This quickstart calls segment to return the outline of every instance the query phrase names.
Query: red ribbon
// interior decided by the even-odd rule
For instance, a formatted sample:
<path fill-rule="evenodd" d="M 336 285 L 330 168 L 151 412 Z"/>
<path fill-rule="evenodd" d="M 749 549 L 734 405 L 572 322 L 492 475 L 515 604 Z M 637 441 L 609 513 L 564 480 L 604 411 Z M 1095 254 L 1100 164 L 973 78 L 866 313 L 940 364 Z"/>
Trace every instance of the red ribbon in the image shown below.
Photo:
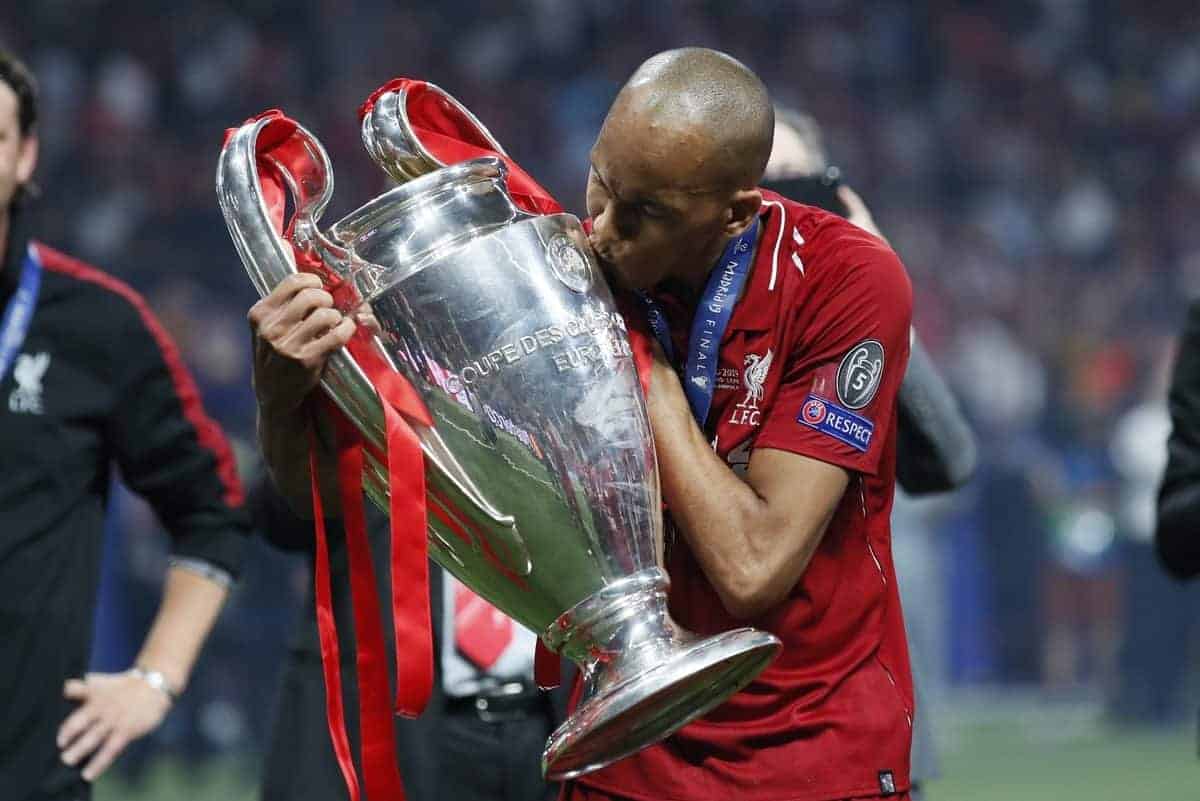
<path fill-rule="evenodd" d="M 550 690 L 562 685 L 562 672 L 561 657 L 544 644 L 540 636 L 535 642 L 534 667 L 534 677 L 536 685 L 543 690 Z"/>
<path fill-rule="evenodd" d="M 510 195 L 518 206 L 531 214 L 554 214 L 562 212 L 562 206 L 511 158 L 497 151 L 498 144 L 467 114 L 455 103 L 424 81 L 401 77 L 389 81 L 372 93 L 359 109 L 360 122 L 370 112 L 381 95 L 392 91 L 404 93 L 405 110 L 410 125 L 423 147 L 441 164 L 449 165 L 476 158 L 488 156 L 501 158 L 508 169 L 507 183 Z"/>
<path fill-rule="evenodd" d="M 362 761 L 368 799 L 401 799 L 405 797 L 396 761 L 395 730 L 389 707 L 387 666 L 375 572 L 366 531 L 365 510 L 362 481 L 364 459 L 361 436 L 355 427 L 341 414 L 337 414 L 338 477 L 349 564 L 355 627 Z"/>
<path fill-rule="evenodd" d="M 405 417 L 429 426 L 433 422 L 415 389 L 377 354 L 370 333 L 360 328 L 347 347 L 374 385 L 383 403 L 386 422 L 391 531 L 391 588 L 397 671 L 395 711 L 414 718 L 425 706 L 432 690 L 433 672 L 423 459 L 418 439 Z M 355 427 L 328 401 L 324 406 L 338 427 L 338 469 L 354 611 L 363 774 L 369 799 L 405 799 L 396 759 L 395 733 L 389 708 L 387 668 L 378 593 L 366 530 L 362 483 L 364 440 Z M 326 691 L 327 720 L 336 756 L 352 800 L 359 800 L 360 789 L 345 728 L 336 622 L 331 603 L 328 547 L 317 477 L 315 447 L 310 443 L 310 464 L 317 545 L 315 571 L 317 618 Z M 277 232 L 283 232 L 287 189 L 281 171 L 298 172 L 308 154 L 301 148 L 285 148 L 297 131 L 296 123 L 273 109 L 249 121 L 270 120 L 257 136 L 256 149 L 260 186 L 270 219 Z M 319 275 L 344 309 L 352 287 L 317 258 L 294 249 L 298 269 Z"/>
<path fill-rule="evenodd" d="M 387 450 L 385 455 L 373 454 L 387 466 L 389 491 L 391 601 L 397 674 L 395 712 L 406 717 L 417 717 L 424 709 L 432 692 L 433 672 L 427 538 L 427 513 L 424 462 L 418 437 L 408 421 L 412 420 L 428 427 L 433 426 L 432 418 L 416 390 L 402 375 L 391 369 L 376 350 L 376 345 L 368 333 L 360 328 L 347 347 L 372 382 L 382 402 L 385 419 Z M 359 447 L 367 447 L 360 437 Z"/>
<path fill-rule="evenodd" d="M 322 501 L 318 479 L 319 468 L 314 428 L 310 432 L 310 469 L 316 542 L 314 572 L 316 609 L 323 675 L 326 692 L 326 717 L 336 757 L 348 789 L 351 801 L 359 801 L 361 795 L 357 775 L 354 768 L 345 723 L 340 666 L 340 653 L 331 596 L 329 556 Z"/>
<path fill-rule="evenodd" d="M 388 448 L 387 463 L 390 493 L 392 610 L 397 676 L 395 711 L 407 717 L 417 717 L 427 704 L 433 685 L 433 655 L 430 638 L 431 626 L 424 461 L 418 438 L 402 414 L 404 408 L 386 388 L 379 388 L 384 397 Z M 420 504 L 411 502 L 413 498 L 420 498 Z"/>

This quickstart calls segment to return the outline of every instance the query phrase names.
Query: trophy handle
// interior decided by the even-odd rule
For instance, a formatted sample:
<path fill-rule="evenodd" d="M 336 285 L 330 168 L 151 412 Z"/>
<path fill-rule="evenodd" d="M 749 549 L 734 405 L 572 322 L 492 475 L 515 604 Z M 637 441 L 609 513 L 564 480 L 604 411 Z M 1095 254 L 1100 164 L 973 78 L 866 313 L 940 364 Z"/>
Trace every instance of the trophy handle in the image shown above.
<path fill-rule="evenodd" d="M 298 272 L 291 244 L 278 232 L 283 229 L 283 199 L 274 197 L 270 206 L 260 181 L 258 162 L 260 157 L 275 167 L 293 196 L 295 212 L 289 229 L 299 235 L 303 246 L 321 256 L 319 263 L 328 269 L 320 276 L 327 285 L 345 283 L 335 274 L 348 268 L 348 254 L 321 234 L 315 225 L 333 193 L 333 174 L 328 155 L 317 139 L 301 126 L 279 115 L 265 115 L 242 126 L 231 134 L 220 154 L 216 181 L 218 201 L 236 249 L 256 290 L 264 297 L 287 276 Z M 384 445 L 376 433 L 382 430 L 383 411 L 372 384 L 344 348 L 331 356 L 321 385 L 333 401 L 376 447 Z M 271 147 L 259 152 L 260 138 Z M 279 217 L 273 226 L 272 213 Z"/>
<path fill-rule="evenodd" d="M 458 139 L 496 153 L 507 158 L 507 153 L 487 128 L 475 115 L 452 96 L 436 85 L 428 82 L 399 79 L 385 85 L 364 108 L 361 135 L 365 146 L 372 159 L 397 182 L 403 183 L 448 165 L 431 152 L 420 139 L 412 125 L 408 111 L 410 103 L 422 104 L 428 112 L 425 116 L 440 118 L 447 129 L 453 130 Z"/>
<path fill-rule="evenodd" d="M 362 303 L 351 277 L 352 254 L 319 231 L 317 222 L 333 194 L 333 174 L 328 155 L 318 140 L 303 127 L 277 113 L 247 123 L 232 133 L 220 154 L 216 183 L 219 204 L 235 247 L 255 288 L 264 297 L 287 276 L 298 272 L 292 245 L 278 232 L 285 229 L 299 248 L 317 257 L 314 270 L 329 287 L 337 286 L 338 307 L 349 312 Z M 527 548 L 516 527 L 515 518 L 498 510 L 480 491 L 433 428 L 413 422 L 425 459 L 453 491 L 481 513 L 499 547 L 501 561 L 520 575 L 527 575 L 533 566 Z M 324 392 L 379 452 L 386 452 L 386 425 L 382 404 L 370 379 L 344 347 L 331 356 L 320 383 Z M 292 195 L 295 211 L 291 223 L 284 229 L 282 197 L 272 197 L 269 204 L 260 180 L 259 157 L 274 166 Z M 374 349 L 392 369 L 397 369 L 382 346 Z M 383 487 L 376 487 L 375 500 L 383 498 Z M 260 137 L 267 146 L 259 152 Z"/>
<path fill-rule="evenodd" d="M 333 192 L 332 168 L 325 150 L 307 130 L 279 115 L 269 114 L 249 122 L 232 132 L 220 154 L 216 184 L 219 203 L 232 239 L 252 282 L 260 295 L 265 296 L 283 279 L 297 271 L 291 245 L 278 233 L 283 227 L 282 198 L 272 198 L 275 203 L 269 208 L 260 180 L 258 161 L 260 157 L 274 165 L 292 193 L 296 209 L 295 218 L 315 219 L 321 215 Z M 272 140 L 270 149 L 258 153 L 259 139 Z M 272 225 L 272 212 L 281 218 Z"/>

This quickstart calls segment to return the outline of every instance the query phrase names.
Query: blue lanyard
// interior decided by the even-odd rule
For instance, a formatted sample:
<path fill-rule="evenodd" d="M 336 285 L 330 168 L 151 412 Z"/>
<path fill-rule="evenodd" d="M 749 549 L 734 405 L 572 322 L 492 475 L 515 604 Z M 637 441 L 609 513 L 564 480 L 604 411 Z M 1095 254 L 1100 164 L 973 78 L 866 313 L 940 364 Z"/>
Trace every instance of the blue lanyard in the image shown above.
<path fill-rule="evenodd" d="M 33 245 L 29 244 L 23 263 L 19 284 L 8 304 L 0 321 L 0 380 L 4 379 L 17 353 L 25 339 L 32 320 L 41 282 L 41 265 Z"/>
<path fill-rule="evenodd" d="M 694 416 L 700 426 L 704 427 L 714 394 L 720 344 L 750 269 L 759 222 L 757 218 L 744 233 L 730 242 L 711 273 L 693 320 L 688 343 L 688 355 L 683 375 L 684 389 Z M 665 314 L 660 303 L 643 291 L 640 296 L 645 307 L 649 324 L 670 362 L 675 363 L 674 351 Z"/>

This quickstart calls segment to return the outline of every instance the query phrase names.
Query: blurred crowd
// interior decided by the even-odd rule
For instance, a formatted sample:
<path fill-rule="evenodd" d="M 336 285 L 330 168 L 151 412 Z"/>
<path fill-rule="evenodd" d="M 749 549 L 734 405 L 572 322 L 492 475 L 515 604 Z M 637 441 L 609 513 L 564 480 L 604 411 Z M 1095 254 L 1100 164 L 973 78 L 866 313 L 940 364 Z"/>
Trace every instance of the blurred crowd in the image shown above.
<path fill-rule="evenodd" d="M 0 6 L 0 41 L 26 58 L 40 79 L 44 111 L 37 235 L 110 270 L 143 291 L 184 350 L 212 412 L 237 440 L 246 470 L 254 470 L 246 308 L 255 300 L 214 201 L 214 166 L 224 130 L 265 109 L 279 107 L 314 131 L 331 153 L 338 187 L 327 224 L 387 186 L 359 144 L 355 109 L 375 87 L 397 74 L 426 78 L 447 89 L 480 117 L 515 158 L 569 208 L 581 212 L 590 143 L 617 88 L 641 59 L 668 46 L 707 45 L 730 52 L 761 74 L 779 103 L 811 113 L 822 124 L 831 159 L 864 198 L 914 278 L 917 329 L 958 393 L 981 438 L 982 465 L 973 484 L 953 498 L 897 504 L 897 548 L 918 669 L 931 684 L 1034 682 L 1054 692 L 1099 694 L 1117 719 L 1168 723 L 1187 715 L 1188 651 L 1197 598 L 1161 577 L 1150 546 L 1153 495 L 1165 455 L 1165 389 L 1173 340 L 1188 302 L 1200 289 L 1200 17 L 1187 2 L 1020 0 L 1002 2 L 599 0 L 444 0 L 428 3 L 341 0 L 143 3 L 96 0 L 20 0 Z M 161 736 L 191 750 L 257 747 L 287 626 L 306 575 L 300 565 L 261 547 L 202 662 L 186 704 Z M 127 496 L 117 496 L 96 659 L 119 668 L 146 624 L 165 545 L 148 514 Z"/>

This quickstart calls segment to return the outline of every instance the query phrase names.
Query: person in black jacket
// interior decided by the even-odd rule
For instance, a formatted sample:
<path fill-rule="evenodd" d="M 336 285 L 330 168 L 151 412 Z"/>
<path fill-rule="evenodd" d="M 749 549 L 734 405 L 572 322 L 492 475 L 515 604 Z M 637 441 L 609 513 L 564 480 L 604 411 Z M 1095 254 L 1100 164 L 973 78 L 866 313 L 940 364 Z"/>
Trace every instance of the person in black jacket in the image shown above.
<path fill-rule="evenodd" d="M 1168 397 L 1172 428 L 1168 443 L 1168 462 L 1160 490 L 1155 541 L 1160 560 L 1168 572 L 1179 579 L 1193 578 L 1200 573 L 1200 302 L 1194 302 L 1189 309 L 1186 326 L 1180 342 Z"/>
<path fill-rule="evenodd" d="M 31 238 L 20 210 L 28 201 L 37 154 L 35 83 L 24 65 L 0 50 L 0 374 L 0 797 L 8 801 L 73 801 L 90 797 L 90 785 L 131 742 L 156 728 L 186 685 L 199 651 L 218 614 L 238 568 L 248 528 L 240 486 L 226 439 L 201 407 L 196 388 L 171 341 L 132 288 Z M 162 605 L 132 668 L 116 674 L 85 674 L 91 643 L 105 512 L 114 463 L 129 486 L 150 502 L 174 539 Z"/>

